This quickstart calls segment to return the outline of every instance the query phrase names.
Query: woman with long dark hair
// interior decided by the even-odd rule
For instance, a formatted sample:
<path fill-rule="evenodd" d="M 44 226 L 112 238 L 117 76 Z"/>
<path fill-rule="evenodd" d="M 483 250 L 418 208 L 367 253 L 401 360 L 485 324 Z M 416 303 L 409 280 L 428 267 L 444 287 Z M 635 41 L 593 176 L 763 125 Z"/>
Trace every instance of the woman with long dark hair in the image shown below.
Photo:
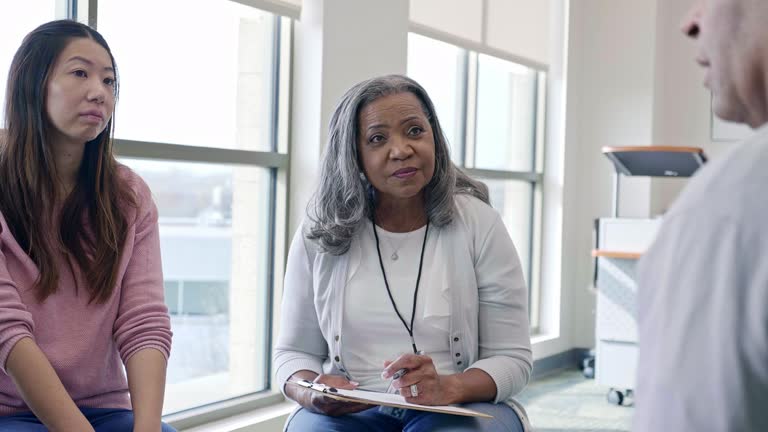
<path fill-rule="evenodd" d="M 28 34 L 13 58 L 8 78 L 4 132 L 0 137 L 0 372 L 0 430 L 27 431 L 172 431 L 161 419 L 166 368 L 171 342 L 170 320 L 164 303 L 156 207 L 147 186 L 137 175 L 116 161 L 112 150 L 113 114 L 118 91 L 117 68 L 108 44 L 98 32 L 76 21 L 63 20 L 46 23 Z"/>

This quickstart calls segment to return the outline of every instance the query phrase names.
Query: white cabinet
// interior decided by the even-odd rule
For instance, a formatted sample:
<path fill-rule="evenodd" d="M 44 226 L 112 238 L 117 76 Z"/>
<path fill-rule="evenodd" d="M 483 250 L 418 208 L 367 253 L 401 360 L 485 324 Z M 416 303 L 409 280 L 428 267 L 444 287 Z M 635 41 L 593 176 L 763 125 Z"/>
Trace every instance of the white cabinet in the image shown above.
<path fill-rule="evenodd" d="M 597 260 L 596 364 L 595 369 L 595 378 L 599 384 L 620 390 L 634 390 L 637 359 L 637 322 L 636 301 L 637 287 L 635 275 L 637 260 L 644 251 L 651 245 L 660 224 L 660 219 L 603 218 L 599 220 L 597 230 L 597 250 L 593 252 Z"/>

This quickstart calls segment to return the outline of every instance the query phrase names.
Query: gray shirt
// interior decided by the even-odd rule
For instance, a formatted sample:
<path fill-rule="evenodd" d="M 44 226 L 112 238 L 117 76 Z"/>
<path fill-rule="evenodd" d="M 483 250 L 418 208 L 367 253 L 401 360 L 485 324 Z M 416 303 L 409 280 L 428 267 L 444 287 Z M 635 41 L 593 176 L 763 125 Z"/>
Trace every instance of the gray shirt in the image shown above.
<path fill-rule="evenodd" d="M 704 168 L 695 177 L 668 213 L 653 245 L 641 261 L 638 273 L 639 358 L 634 431 L 768 431 L 768 127 L 763 126 L 753 138 Z"/>

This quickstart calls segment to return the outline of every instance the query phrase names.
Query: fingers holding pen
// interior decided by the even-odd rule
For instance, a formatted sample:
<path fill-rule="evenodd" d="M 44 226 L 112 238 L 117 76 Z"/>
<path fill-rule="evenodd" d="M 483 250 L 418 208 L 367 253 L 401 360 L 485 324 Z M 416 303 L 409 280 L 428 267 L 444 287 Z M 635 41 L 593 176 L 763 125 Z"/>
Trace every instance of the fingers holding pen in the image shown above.
<path fill-rule="evenodd" d="M 393 361 L 385 361 L 385 367 L 381 375 L 383 379 L 387 379 L 392 378 L 395 373 L 396 372 L 401 369 L 405 369 L 410 373 L 423 367 L 428 366 L 434 368 L 432 358 L 426 355 L 412 354 L 409 353 L 401 355 Z"/>
<path fill-rule="evenodd" d="M 392 378 L 391 386 L 409 402 L 427 405 L 433 405 L 440 404 L 444 399 L 441 395 L 443 390 L 441 378 L 438 374 L 431 357 L 419 354 L 405 354 L 390 362 L 385 362 L 385 368 L 382 374 L 383 379 Z"/>

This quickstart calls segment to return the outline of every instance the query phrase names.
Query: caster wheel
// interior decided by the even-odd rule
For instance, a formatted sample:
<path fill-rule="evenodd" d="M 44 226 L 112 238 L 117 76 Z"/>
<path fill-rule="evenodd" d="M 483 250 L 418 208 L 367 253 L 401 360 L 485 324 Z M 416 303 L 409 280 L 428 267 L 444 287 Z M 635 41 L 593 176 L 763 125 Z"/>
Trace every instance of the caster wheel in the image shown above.
<path fill-rule="evenodd" d="M 582 372 L 584 377 L 590 379 L 594 378 L 595 374 L 595 356 L 589 356 L 583 360 L 581 366 Z"/>
<path fill-rule="evenodd" d="M 624 394 L 620 391 L 613 389 L 611 389 L 607 394 L 607 401 L 612 404 L 619 406 L 623 405 L 624 398 Z"/>
<path fill-rule="evenodd" d="M 634 393 L 632 389 L 627 389 L 624 393 L 624 397 L 622 403 L 623 406 L 625 406 L 629 407 L 634 406 Z"/>

